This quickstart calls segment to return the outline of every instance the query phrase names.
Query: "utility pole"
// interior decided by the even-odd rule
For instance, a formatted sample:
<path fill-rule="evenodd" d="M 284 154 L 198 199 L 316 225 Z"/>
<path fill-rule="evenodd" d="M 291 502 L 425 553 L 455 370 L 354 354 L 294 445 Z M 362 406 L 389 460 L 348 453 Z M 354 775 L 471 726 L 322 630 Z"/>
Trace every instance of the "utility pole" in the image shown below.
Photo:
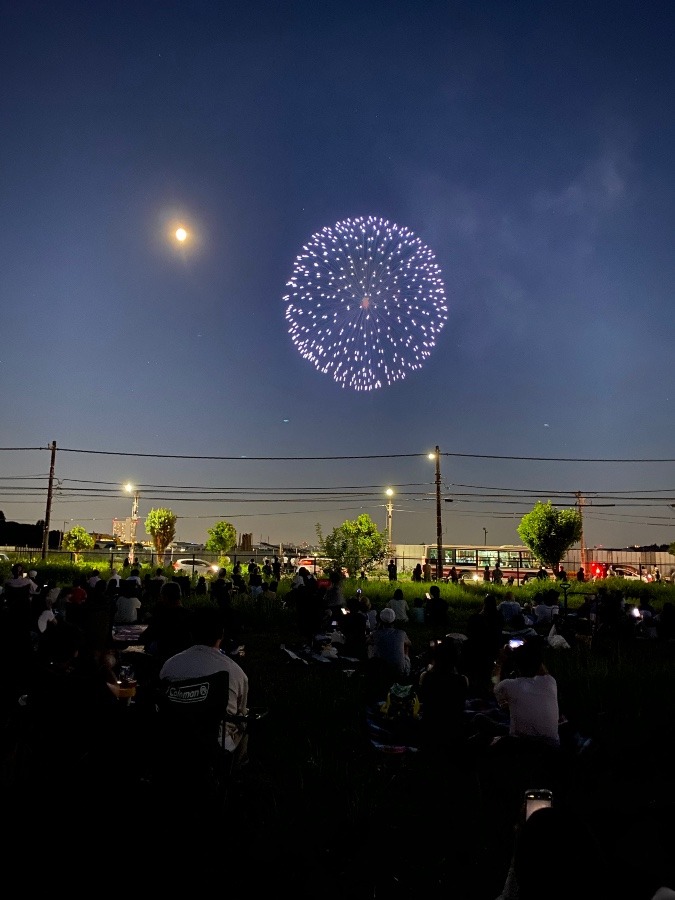
<path fill-rule="evenodd" d="M 581 493 L 582 492 L 576 492 L 578 510 L 581 517 L 580 557 L 580 565 L 584 570 L 585 576 L 589 575 L 587 565 L 587 557 L 583 531 L 583 508 L 585 500 Z"/>
<path fill-rule="evenodd" d="M 47 554 L 52 500 L 54 475 L 55 469 L 56 443 L 54 440 L 50 446 L 51 452 L 51 458 L 45 518 L 43 533 L 42 549 L 41 554 L 41 559 L 45 561 Z"/>
<path fill-rule="evenodd" d="M 442 581 L 443 567 L 442 536 L 441 495 L 440 450 L 438 444 L 435 448 L 435 476 L 436 498 L 436 521 L 437 543 L 436 576 L 437 583 Z"/>

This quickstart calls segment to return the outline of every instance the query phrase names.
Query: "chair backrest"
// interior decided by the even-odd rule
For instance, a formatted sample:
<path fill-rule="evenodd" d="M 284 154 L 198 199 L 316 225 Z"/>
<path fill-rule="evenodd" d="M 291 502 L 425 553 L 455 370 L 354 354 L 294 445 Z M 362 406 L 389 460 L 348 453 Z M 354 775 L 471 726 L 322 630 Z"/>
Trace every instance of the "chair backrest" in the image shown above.
<path fill-rule="evenodd" d="M 222 744 L 222 723 L 226 713 L 229 691 L 229 672 L 220 671 L 210 675 L 178 680 L 163 679 L 160 684 L 157 697 L 157 708 L 162 721 L 163 732 L 170 734 L 171 739 L 179 742 L 184 748 L 192 746 L 196 751 L 199 746 Z"/>

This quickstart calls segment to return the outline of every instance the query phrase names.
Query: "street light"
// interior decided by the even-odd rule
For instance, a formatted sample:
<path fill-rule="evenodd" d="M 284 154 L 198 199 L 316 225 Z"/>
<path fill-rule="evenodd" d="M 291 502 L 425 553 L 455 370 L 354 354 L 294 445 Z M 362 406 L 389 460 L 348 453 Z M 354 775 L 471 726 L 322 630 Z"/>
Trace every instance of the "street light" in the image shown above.
<path fill-rule="evenodd" d="M 387 509 L 387 524 L 388 546 L 388 552 L 392 553 L 392 523 L 393 503 L 392 498 L 394 494 L 393 489 L 387 488 L 385 492 L 388 498 Z"/>
<path fill-rule="evenodd" d="M 436 497 L 436 525 L 437 547 L 436 572 L 436 580 L 441 582 L 443 569 L 442 546 L 442 528 L 441 505 L 441 484 L 440 461 L 440 450 L 437 444 L 434 452 L 428 454 L 428 458 L 432 460 L 435 459 L 435 475 Z"/>
<path fill-rule="evenodd" d="M 129 555 L 129 564 L 134 566 L 135 558 L 136 526 L 137 522 L 139 501 L 139 490 L 132 484 L 128 482 L 125 486 L 125 490 L 129 493 L 133 493 L 132 511 L 130 525 L 130 535 L 131 547 Z"/>

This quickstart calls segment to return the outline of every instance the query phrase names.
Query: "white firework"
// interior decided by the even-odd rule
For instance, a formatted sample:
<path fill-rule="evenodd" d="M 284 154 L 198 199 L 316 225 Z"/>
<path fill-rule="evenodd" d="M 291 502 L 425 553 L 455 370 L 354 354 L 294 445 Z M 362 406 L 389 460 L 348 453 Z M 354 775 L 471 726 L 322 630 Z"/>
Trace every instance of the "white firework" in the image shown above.
<path fill-rule="evenodd" d="M 373 216 L 344 220 L 313 235 L 296 259 L 292 276 L 286 286 L 291 290 L 284 297 L 289 333 L 301 355 L 343 387 L 361 391 L 377 389 L 401 380 L 420 367 L 430 355 L 445 324 L 448 312 L 441 272 L 433 253 L 408 229 Z"/>

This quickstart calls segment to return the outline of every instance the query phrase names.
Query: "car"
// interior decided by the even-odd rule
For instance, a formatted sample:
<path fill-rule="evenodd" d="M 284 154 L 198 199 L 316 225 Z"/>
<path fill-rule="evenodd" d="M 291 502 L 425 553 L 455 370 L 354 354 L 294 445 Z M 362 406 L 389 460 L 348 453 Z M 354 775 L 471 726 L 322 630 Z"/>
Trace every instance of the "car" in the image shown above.
<path fill-rule="evenodd" d="M 2 552 L 0 552 L 0 562 L 10 562 L 10 558 L 6 553 Z"/>
<path fill-rule="evenodd" d="M 199 558 L 187 557 L 189 558 L 182 558 L 172 561 L 172 567 L 175 572 L 183 571 L 192 575 L 205 576 L 216 574 L 219 570 L 219 566 Z"/>
<path fill-rule="evenodd" d="M 628 566 L 614 566 L 614 570 L 613 577 L 624 578 L 628 580 L 648 581 L 650 577 L 646 574 L 640 575 L 638 571 L 632 567 Z M 612 577 L 612 576 L 608 570 L 607 577 Z"/>

